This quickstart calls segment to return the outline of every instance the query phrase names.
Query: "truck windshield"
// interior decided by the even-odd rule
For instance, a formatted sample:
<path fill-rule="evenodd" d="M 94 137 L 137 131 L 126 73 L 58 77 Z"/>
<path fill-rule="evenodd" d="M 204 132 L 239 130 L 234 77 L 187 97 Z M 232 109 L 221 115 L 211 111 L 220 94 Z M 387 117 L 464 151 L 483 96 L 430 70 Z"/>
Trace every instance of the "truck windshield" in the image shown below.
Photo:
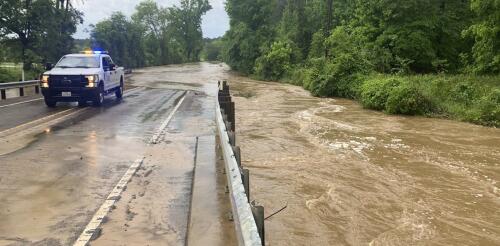
<path fill-rule="evenodd" d="M 98 68 L 100 67 L 99 58 L 97 57 L 91 56 L 87 57 L 81 56 L 68 56 L 64 57 L 59 61 L 55 67 L 60 68 Z"/>

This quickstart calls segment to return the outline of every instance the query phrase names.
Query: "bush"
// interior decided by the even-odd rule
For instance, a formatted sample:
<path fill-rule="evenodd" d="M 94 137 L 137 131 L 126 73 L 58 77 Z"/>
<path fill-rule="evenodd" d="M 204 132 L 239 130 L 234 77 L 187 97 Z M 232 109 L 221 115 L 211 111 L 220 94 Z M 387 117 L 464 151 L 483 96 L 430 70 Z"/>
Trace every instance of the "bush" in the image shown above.
<path fill-rule="evenodd" d="M 431 108 L 431 103 L 423 93 L 417 88 L 418 84 L 411 81 L 406 77 L 383 77 L 379 78 L 376 78 L 365 81 L 361 87 L 360 96 L 360 101 L 364 107 L 377 110 L 382 110 L 390 114 L 395 114 L 418 115 L 430 112 Z"/>
<path fill-rule="evenodd" d="M 352 53 L 346 53 L 338 54 L 334 57 L 328 60 L 323 58 L 311 59 L 310 64 L 311 70 L 305 80 L 304 87 L 312 92 L 313 95 L 318 96 L 334 96 L 350 98 L 357 98 L 359 93 L 359 88 L 361 85 L 364 77 L 370 70 L 370 65 L 360 54 Z"/>
<path fill-rule="evenodd" d="M 474 105 L 468 120 L 480 124 L 494 126 L 500 126 L 500 89 L 494 89 L 491 93 L 476 100 L 475 105 Z"/>
<path fill-rule="evenodd" d="M 18 81 L 20 78 L 20 73 L 16 71 L 18 73 L 13 72 L 13 71 L 8 69 L 4 69 L 0 68 L 0 83 L 5 82 L 9 82 Z"/>
<path fill-rule="evenodd" d="M 419 115 L 429 112 L 431 108 L 430 102 L 422 94 L 415 86 L 407 81 L 405 81 L 398 86 L 392 89 L 385 105 L 385 112 L 392 114 Z"/>
<path fill-rule="evenodd" d="M 367 81 L 362 85 L 360 95 L 360 99 L 363 106 L 367 108 L 378 110 L 384 110 L 386 105 L 387 99 L 388 99 L 393 88 L 398 86 L 401 84 L 401 80 L 396 78 L 376 78 Z"/>
<path fill-rule="evenodd" d="M 289 70 L 291 65 L 292 58 L 293 52 L 291 43 L 279 41 L 272 44 L 270 50 L 262 56 L 256 60 L 256 64 L 254 69 L 257 76 L 264 79 L 277 80 L 281 79 L 285 72 Z"/>

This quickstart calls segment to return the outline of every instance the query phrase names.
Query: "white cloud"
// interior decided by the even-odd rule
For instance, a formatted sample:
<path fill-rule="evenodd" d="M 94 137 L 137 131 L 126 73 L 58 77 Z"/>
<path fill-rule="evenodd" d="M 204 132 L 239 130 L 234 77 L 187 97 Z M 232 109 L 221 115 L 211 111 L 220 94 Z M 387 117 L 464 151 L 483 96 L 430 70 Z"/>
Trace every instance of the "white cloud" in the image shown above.
<path fill-rule="evenodd" d="M 113 12 L 120 11 L 129 16 L 133 13 L 136 5 L 142 1 L 140 0 L 77 0 L 75 3 L 75 7 L 84 13 L 84 25 L 79 25 L 75 38 L 89 38 L 88 27 L 91 24 L 95 24 L 100 21 L 109 17 Z M 229 28 L 229 19 L 225 10 L 224 0 L 209 0 L 213 8 L 203 17 L 202 28 L 204 37 L 212 38 L 222 36 Z M 156 0 L 157 3 L 162 6 L 171 6 L 179 4 L 180 0 Z"/>

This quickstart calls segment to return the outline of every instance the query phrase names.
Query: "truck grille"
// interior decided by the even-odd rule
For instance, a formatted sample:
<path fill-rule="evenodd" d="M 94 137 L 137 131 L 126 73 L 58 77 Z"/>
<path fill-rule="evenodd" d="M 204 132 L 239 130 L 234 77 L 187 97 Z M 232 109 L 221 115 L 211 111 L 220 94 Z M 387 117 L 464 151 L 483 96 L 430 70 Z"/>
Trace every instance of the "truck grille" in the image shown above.
<path fill-rule="evenodd" d="M 49 80 L 49 85 L 52 87 L 83 87 L 87 85 L 87 82 L 84 75 L 50 75 Z"/>

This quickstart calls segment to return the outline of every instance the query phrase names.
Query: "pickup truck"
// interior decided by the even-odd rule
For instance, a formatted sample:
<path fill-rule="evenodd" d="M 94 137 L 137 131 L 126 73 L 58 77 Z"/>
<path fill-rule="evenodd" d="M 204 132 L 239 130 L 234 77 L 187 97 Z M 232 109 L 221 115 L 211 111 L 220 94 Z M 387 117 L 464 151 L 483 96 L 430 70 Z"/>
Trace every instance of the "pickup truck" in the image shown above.
<path fill-rule="evenodd" d="M 78 102 L 79 106 L 86 106 L 88 101 L 92 101 L 93 105 L 97 107 L 101 106 L 104 100 L 104 96 L 109 94 L 114 93 L 119 100 L 122 98 L 124 87 L 124 68 L 116 66 L 109 55 L 105 52 L 86 51 L 79 54 L 70 54 L 63 56 L 53 68 L 50 64 L 47 64 L 47 71 L 41 75 L 40 84 L 46 105 L 49 107 L 55 107 L 58 102 Z"/>

